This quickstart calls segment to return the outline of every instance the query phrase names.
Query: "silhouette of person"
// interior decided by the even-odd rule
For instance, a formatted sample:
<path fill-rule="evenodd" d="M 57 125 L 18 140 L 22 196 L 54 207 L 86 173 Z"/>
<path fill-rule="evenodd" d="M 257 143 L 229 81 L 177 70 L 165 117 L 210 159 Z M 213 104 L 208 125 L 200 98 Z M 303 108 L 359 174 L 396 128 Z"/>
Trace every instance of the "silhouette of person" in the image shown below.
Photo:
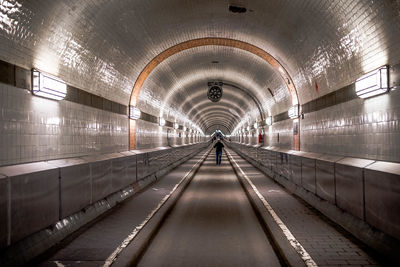
<path fill-rule="evenodd" d="M 222 148 L 224 147 L 223 143 L 219 140 L 218 141 L 214 146 L 215 149 L 216 147 L 216 163 L 217 165 L 221 165 L 222 153 Z"/>

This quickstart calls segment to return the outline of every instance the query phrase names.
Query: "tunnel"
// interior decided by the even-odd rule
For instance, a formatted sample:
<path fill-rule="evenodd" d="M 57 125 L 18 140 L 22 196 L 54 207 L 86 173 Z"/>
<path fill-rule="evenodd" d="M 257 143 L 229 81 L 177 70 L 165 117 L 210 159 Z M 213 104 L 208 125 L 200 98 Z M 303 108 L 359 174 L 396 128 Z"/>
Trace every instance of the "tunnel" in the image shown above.
<path fill-rule="evenodd" d="M 400 234 L 400 57 L 400 2 L 396 0 L 202 0 L 120 0 L 72 1 L 50 0 L 0 0 L 0 266 L 400 266 Z"/>

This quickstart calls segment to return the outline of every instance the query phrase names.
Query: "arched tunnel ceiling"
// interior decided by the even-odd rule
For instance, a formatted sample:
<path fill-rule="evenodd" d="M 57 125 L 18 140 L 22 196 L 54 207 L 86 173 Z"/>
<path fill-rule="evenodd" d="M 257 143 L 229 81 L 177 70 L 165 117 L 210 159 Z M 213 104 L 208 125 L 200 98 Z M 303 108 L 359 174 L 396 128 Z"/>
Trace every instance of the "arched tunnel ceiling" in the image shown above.
<path fill-rule="evenodd" d="M 139 99 L 138 107 L 142 109 L 160 116 L 166 113 L 171 121 L 180 117 L 173 114 L 184 114 L 192 121 L 197 124 L 204 130 L 211 124 L 205 120 L 209 116 L 218 117 L 219 113 L 230 116 L 231 127 L 228 127 L 230 133 L 239 122 L 235 113 L 244 116 L 251 113 L 255 118 L 264 116 L 266 111 L 269 115 L 272 109 L 276 113 L 287 110 L 289 106 L 290 98 L 289 92 L 284 83 L 267 62 L 249 52 L 234 48 L 217 46 L 204 46 L 183 51 L 172 56 L 158 65 L 145 81 Z M 214 81 L 224 81 L 222 101 L 215 103 L 210 101 L 207 97 L 208 83 Z M 268 87 L 274 92 L 274 99 L 270 93 Z M 262 105 L 259 110 L 257 106 L 258 102 Z M 221 121 L 227 120 L 221 116 Z"/>
<path fill-rule="evenodd" d="M 189 40 L 208 37 L 229 38 L 249 43 L 265 50 L 282 63 L 292 77 L 298 91 L 300 104 L 322 96 L 354 81 L 360 74 L 385 64 L 399 63 L 400 55 L 386 52 L 394 51 L 400 40 L 400 2 L 391 0 L 373 1 L 358 0 L 344 1 L 289 0 L 271 1 L 260 0 L 218 1 L 211 0 L 195 1 L 174 0 L 166 1 L 156 0 L 64 1 L 58 0 L 46 1 L 11 0 L 1 2 L 0 38 L 3 46 L 0 52 L 0 59 L 28 68 L 35 67 L 56 75 L 73 85 L 90 92 L 127 105 L 133 85 L 143 68 L 156 56 L 170 47 Z M 275 114 L 288 108 L 287 92 L 280 90 L 282 82 L 267 65 L 246 52 L 225 48 L 203 47 L 182 52 L 159 68 L 146 83 L 147 89 L 143 96 L 148 103 L 156 104 L 161 101 L 155 94 L 168 89 L 166 84 L 176 85 L 175 79 L 181 79 L 182 84 L 191 75 L 198 78 L 197 82 L 189 82 L 188 96 L 173 95 L 173 104 L 182 104 L 177 109 L 186 112 L 197 99 L 191 97 L 190 92 L 202 89 L 201 80 L 211 77 L 224 79 L 250 90 L 261 100 L 267 112 Z M 207 66 L 198 62 L 192 68 L 188 63 L 203 59 L 210 59 L 219 55 L 220 66 Z M 230 3 L 246 6 L 248 13 L 236 14 L 227 11 Z M 235 110 L 246 113 L 255 109 L 251 101 L 242 100 L 244 108 L 237 102 Z M 282 101 L 272 102 L 265 87 L 278 88 L 276 97 L 282 96 Z M 199 117 L 198 124 L 206 126 L 204 119 Z M 223 66 L 225 62 L 244 66 Z M 150 93 L 151 85 L 159 88 Z M 315 90 L 315 83 L 319 84 L 319 90 Z M 152 114 L 160 111 L 150 110 Z"/>

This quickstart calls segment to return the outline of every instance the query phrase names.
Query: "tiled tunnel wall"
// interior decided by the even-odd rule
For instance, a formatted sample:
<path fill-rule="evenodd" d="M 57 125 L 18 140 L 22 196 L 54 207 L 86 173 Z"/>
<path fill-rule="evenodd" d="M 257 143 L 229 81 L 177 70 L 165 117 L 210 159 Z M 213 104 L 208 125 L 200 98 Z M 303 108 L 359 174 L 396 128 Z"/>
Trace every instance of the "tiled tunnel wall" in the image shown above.
<path fill-rule="evenodd" d="M 301 150 L 320 153 L 326 153 L 379 160 L 400 162 L 400 90 L 395 90 L 387 94 L 364 100 L 362 99 L 357 99 L 334 106 L 318 111 L 305 114 L 304 119 L 300 120 L 301 124 Z"/>
<path fill-rule="evenodd" d="M 43 160 L 71 157 L 101 153 L 107 153 L 127 150 L 128 144 L 128 121 L 126 116 L 67 101 L 54 101 L 34 96 L 26 90 L 5 84 L 0 83 L 0 165 L 6 165 Z"/>
<path fill-rule="evenodd" d="M 366 99 L 355 98 L 345 102 L 323 108 L 319 110 L 305 113 L 303 119 L 299 117 L 300 129 L 300 150 L 310 152 L 335 154 L 337 155 L 371 159 L 378 160 L 400 162 L 400 91 L 395 88 L 390 93 Z M 292 149 L 293 123 L 291 119 L 275 122 L 272 126 L 264 126 L 264 146 L 270 146 L 286 149 Z M 254 145 L 259 144 L 255 133 L 252 137 L 253 128 L 250 133 L 246 133 L 241 139 L 243 144 Z M 239 141 L 239 137 L 235 137 L 231 138 L 235 141 Z M 355 90 L 351 86 L 349 90 Z"/>
<path fill-rule="evenodd" d="M 133 80 L 153 56 L 162 50 L 163 46 L 169 47 L 187 39 L 188 33 L 194 32 L 190 25 L 200 25 L 208 13 L 198 9 L 181 11 L 188 15 L 191 10 L 199 15 L 198 20 L 182 26 L 182 31 L 162 31 L 162 27 L 169 29 L 173 23 L 157 24 L 155 29 L 144 23 L 132 25 L 125 22 L 115 26 L 127 26 L 129 41 L 121 42 L 120 32 L 109 26 L 118 9 L 104 11 L 102 4 L 89 2 L 76 5 L 65 2 L 57 10 L 55 1 L 42 0 L 39 5 L 28 1 L 4 1 L 1 11 L 0 32 L 1 42 L 0 59 L 29 69 L 33 66 L 54 73 L 71 84 L 95 94 L 104 96 L 119 103 L 127 104 Z M 278 2 L 265 2 L 271 8 L 265 9 L 277 22 L 269 24 L 233 23 L 238 37 L 262 47 L 271 45 L 272 53 L 280 58 L 288 69 L 298 89 L 301 104 L 316 99 L 351 83 L 362 74 L 367 71 L 385 64 L 399 64 L 399 1 L 367 1 L 353 0 L 337 2 L 287 1 L 283 10 Z M 33 97 L 25 91 L 1 84 L 0 164 L 13 164 L 50 158 L 66 157 L 93 153 L 118 151 L 126 148 L 128 144 L 128 126 L 124 116 L 69 102 L 62 101 L 57 104 Z M 400 162 L 399 147 L 399 91 L 394 91 L 387 95 L 366 100 L 356 99 L 310 113 L 306 113 L 300 124 L 302 150 Z M 265 145 L 286 148 L 292 148 L 292 126 L 289 120 L 277 122 L 272 127 L 265 127 Z M 138 149 L 167 145 L 166 132 L 159 133 L 161 127 L 142 121 L 141 125 L 147 125 L 138 132 Z M 36 109 L 29 109 L 34 103 L 43 108 L 42 102 L 54 106 L 61 118 L 80 117 L 67 127 L 64 120 L 53 120 L 54 110 L 48 109 L 39 113 L 44 114 L 40 121 L 33 122 Z M 217 23 L 206 31 L 199 30 L 190 37 L 197 38 L 217 35 L 223 37 L 232 37 L 229 26 L 223 32 Z M 180 144 L 192 142 L 188 137 L 174 137 L 171 143 Z M 84 39 L 93 29 L 86 25 L 95 25 L 99 31 L 92 39 Z M 152 46 L 148 44 L 158 44 L 152 52 L 141 54 L 139 48 Z M 85 16 L 87 10 L 102 11 L 104 16 Z M 257 134 L 246 138 L 245 144 L 257 144 Z M 278 25 L 283 28 L 273 36 L 267 33 Z M 138 44 L 119 49 L 121 43 Z M 99 137 L 92 132 L 101 124 Z M 148 38 L 137 38 L 144 33 L 149 34 Z M 161 17 L 168 13 L 162 10 Z M 159 92 L 154 88 L 153 96 Z M 274 13 L 279 9 L 279 17 Z M 179 19 L 178 15 L 170 19 Z M 35 123 L 40 126 L 33 129 Z"/>
<path fill-rule="evenodd" d="M 205 140 L 205 138 L 200 136 L 193 133 L 185 132 L 180 129 L 174 129 L 170 127 L 162 127 L 156 124 L 142 120 L 137 120 L 137 126 L 136 139 L 137 149 L 145 149 L 157 147 L 175 146 L 177 145 L 190 144 L 200 142 Z"/>
<path fill-rule="evenodd" d="M 139 120 L 137 122 L 136 141 L 137 145 L 137 149 L 144 149 L 154 147 L 158 147 L 167 146 L 167 141 L 166 134 L 162 132 L 162 130 L 160 126 L 156 124 L 150 122 Z"/>
<path fill-rule="evenodd" d="M 0 166 L 45 160 L 115 152 L 128 150 L 128 117 L 124 115 L 83 105 L 69 101 L 56 101 L 34 96 L 27 90 L 0 82 Z M 162 127 L 157 124 L 138 119 L 137 141 L 139 149 L 188 144 L 205 140 L 188 133 L 168 127 Z"/>
<path fill-rule="evenodd" d="M 28 71 L 1 61 L 0 91 L 0 166 L 45 160 L 123 151 L 128 149 L 129 136 L 128 119 L 125 113 L 127 108 L 122 105 L 94 95 L 92 97 L 83 90 L 76 88 L 68 88 L 67 100 L 56 101 L 34 96 L 27 90 L 30 86 Z M 138 119 L 137 137 L 139 149 L 188 144 L 205 140 L 191 133 L 184 132 L 180 129 L 175 130 L 170 127 L 161 127 L 156 123 Z M 9 71 L 17 68 L 20 72 Z"/>

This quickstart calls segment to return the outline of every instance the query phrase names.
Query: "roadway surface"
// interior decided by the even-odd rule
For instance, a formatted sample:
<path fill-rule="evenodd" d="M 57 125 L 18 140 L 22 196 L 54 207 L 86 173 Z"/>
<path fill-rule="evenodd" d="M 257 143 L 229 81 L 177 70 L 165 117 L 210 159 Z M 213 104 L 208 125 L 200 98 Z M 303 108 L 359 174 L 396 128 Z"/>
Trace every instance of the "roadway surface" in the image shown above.
<path fill-rule="evenodd" d="M 211 152 L 165 221 L 140 261 L 139 266 L 200 266 L 280 266 L 279 261 L 253 210 L 225 154 L 220 165 L 215 165 L 215 154 Z"/>
<path fill-rule="evenodd" d="M 179 199 L 138 261 L 138 266 L 278 266 L 280 263 L 243 190 L 224 152 L 222 166 L 215 165 L 215 152 L 212 151 Z M 126 200 L 113 210 L 82 229 L 28 265 L 38 265 L 43 267 L 54 266 L 61 267 L 68 266 L 103 266 L 107 260 L 131 233 L 133 229 L 141 225 L 148 216 L 204 155 L 204 151 L 184 163 L 135 196 Z M 377 262 L 364 250 L 364 246 L 304 202 L 294 196 L 231 150 L 227 149 L 236 163 L 255 185 L 294 236 L 311 256 L 318 267 L 337 266 L 378 266 Z M 113 265 L 120 266 L 118 262 L 131 259 L 128 246 L 117 257 Z M 131 244 L 138 243 L 133 239 Z"/>

